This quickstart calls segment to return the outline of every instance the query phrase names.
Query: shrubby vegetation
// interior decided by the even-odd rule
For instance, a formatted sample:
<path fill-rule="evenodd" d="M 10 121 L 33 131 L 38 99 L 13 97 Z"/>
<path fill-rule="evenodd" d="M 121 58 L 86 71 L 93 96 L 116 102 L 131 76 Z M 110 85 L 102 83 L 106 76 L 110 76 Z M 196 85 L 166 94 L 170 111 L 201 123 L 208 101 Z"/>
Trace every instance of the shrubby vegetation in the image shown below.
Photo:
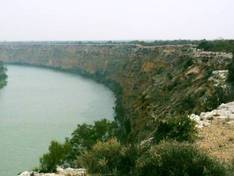
<path fill-rule="evenodd" d="M 43 155 L 40 159 L 40 168 L 39 168 L 35 170 L 39 170 L 41 172 L 46 172 L 50 171 L 53 172 L 55 171 L 57 166 L 63 164 L 64 161 L 67 155 L 70 151 L 71 150 L 71 146 L 69 142 L 67 141 L 63 144 L 60 143 L 55 141 L 52 141 L 49 147 L 49 151 L 48 153 Z"/>
<path fill-rule="evenodd" d="M 157 45 L 155 46 L 166 45 L 186 45 L 197 44 L 200 42 L 196 40 L 163 40 L 147 41 L 140 41 L 136 40 L 134 41 L 130 41 L 129 43 L 133 44 L 137 44 L 145 46 L 153 46 Z"/>
<path fill-rule="evenodd" d="M 210 41 L 204 40 L 200 42 L 197 48 L 202 49 L 206 51 L 210 51 L 223 52 L 229 52 L 233 54 L 234 56 L 234 40 L 222 40 Z M 229 76 L 228 81 L 234 84 L 234 57 L 233 60 L 229 67 Z"/>
<path fill-rule="evenodd" d="M 66 140 L 64 144 L 59 143 L 55 141 L 52 141 L 49 148 L 49 152 L 48 153 L 43 155 L 40 160 L 40 167 L 37 169 L 42 172 L 50 172 L 55 170 L 57 165 L 61 165 L 65 164 L 66 165 L 75 166 L 75 161 L 77 157 L 78 156 L 79 156 L 83 153 L 91 149 L 94 144 L 96 144 L 97 141 L 104 142 L 116 135 L 115 130 L 117 129 L 115 123 L 104 119 L 104 120 L 97 121 L 93 124 L 95 125 L 90 125 L 86 124 L 78 125 L 77 128 L 72 134 L 71 138 Z"/>
<path fill-rule="evenodd" d="M 233 54 L 234 55 L 234 40 L 217 40 L 211 41 L 203 40 L 198 44 L 197 48 L 200 49 L 207 51 L 222 52 L 228 52 Z M 225 93 L 220 89 L 218 89 L 217 88 L 216 93 L 213 98 L 214 99 L 209 100 L 211 106 L 209 109 L 209 110 L 223 102 L 233 100 L 234 96 L 234 93 L 230 91 L 228 97 L 225 97 Z M 232 91 L 234 84 L 234 57 L 233 57 L 232 61 L 228 68 L 229 73 L 228 76 L 227 83 L 230 83 L 231 87 L 232 85 L 231 91 Z"/>
<path fill-rule="evenodd" d="M 92 173 L 98 173 L 104 175 L 104 174 L 109 175 L 113 174 L 114 175 L 122 168 L 118 167 L 121 166 L 121 161 L 125 154 L 120 143 L 118 142 L 116 138 L 114 138 L 105 142 L 101 142 L 99 141 L 89 150 L 85 152 L 79 157 L 77 159 L 77 165 L 78 165 L 85 168 L 89 168 L 89 172 Z"/>
<path fill-rule="evenodd" d="M 234 40 L 218 40 L 210 41 L 204 40 L 199 43 L 197 48 L 202 49 L 206 51 L 225 52 L 233 52 L 234 50 Z"/>
<path fill-rule="evenodd" d="M 81 167 L 87 168 L 89 173 L 94 174 L 121 176 L 128 175 L 141 176 L 149 176 L 153 175 L 164 176 L 185 176 L 183 175 L 192 176 L 223 176 L 227 175 L 228 168 L 197 149 L 190 144 L 196 135 L 195 123 L 186 116 L 177 116 L 173 118 L 166 118 L 158 123 L 157 129 L 154 135 L 154 139 L 150 145 L 142 144 L 121 143 L 119 139 L 116 138 L 117 127 L 114 122 L 112 122 L 105 120 L 96 121 L 93 125 L 84 124 L 78 125 L 76 130 L 72 134 L 71 138 L 66 140 L 64 144 L 52 141 L 49 148 L 49 152 L 42 156 L 38 170 L 41 172 L 51 172 L 55 170 L 58 165 L 66 167 L 69 166 L 81 168 Z"/>
<path fill-rule="evenodd" d="M 227 174 L 226 169 L 222 164 L 215 160 L 209 157 L 208 156 L 189 144 L 184 143 L 170 142 L 163 142 L 158 145 L 153 146 L 139 157 L 136 164 L 136 171 L 137 175 L 142 176 L 149 176 L 153 175 L 158 176 L 224 176 Z"/>
<path fill-rule="evenodd" d="M 197 132 L 196 127 L 195 128 L 196 123 L 190 119 L 187 115 L 176 115 L 178 116 L 167 117 L 163 119 L 157 120 L 156 126 L 156 130 L 154 134 L 154 139 L 156 142 L 157 143 L 161 141 L 162 140 L 175 140 L 181 142 L 186 141 L 193 142 L 196 137 Z"/>
<path fill-rule="evenodd" d="M 6 85 L 6 80 L 7 76 L 6 73 L 6 69 L 3 64 L 4 63 L 0 62 L 0 88 L 1 88 Z"/>

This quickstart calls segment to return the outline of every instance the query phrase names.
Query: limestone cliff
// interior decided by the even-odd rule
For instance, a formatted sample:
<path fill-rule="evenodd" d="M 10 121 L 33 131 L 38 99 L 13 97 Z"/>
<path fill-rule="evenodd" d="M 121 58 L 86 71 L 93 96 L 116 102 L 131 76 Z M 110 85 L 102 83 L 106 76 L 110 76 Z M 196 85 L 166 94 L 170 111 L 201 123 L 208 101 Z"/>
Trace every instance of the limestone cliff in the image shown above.
<path fill-rule="evenodd" d="M 218 85 L 215 78 L 217 77 L 216 72 L 222 70 L 226 70 L 232 59 L 232 55 L 227 53 L 207 52 L 195 49 L 193 45 L 184 45 L 146 46 L 127 44 L 123 45 L 88 44 L 87 45 L 79 44 L 74 45 L 70 44 L 59 45 L 48 43 L 9 43 L 0 45 L 0 60 L 8 63 L 29 64 L 39 66 L 44 66 L 78 72 L 81 74 L 95 78 L 96 80 L 104 82 L 111 87 L 110 82 L 120 86 L 122 90 L 118 95 L 119 99 L 118 104 L 122 104 L 123 110 L 117 109 L 118 112 L 117 119 L 121 124 L 123 130 L 127 134 L 129 139 L 140 140 L 150 137 L 154 129 L 154 123 L 155 119 L 174 114 L 181 113 L 194 113 L 198 114 L 201 112 L 211 110 L 223 102 L 228 101 L 229 88 L 228 85 L 223 87 Z"/>

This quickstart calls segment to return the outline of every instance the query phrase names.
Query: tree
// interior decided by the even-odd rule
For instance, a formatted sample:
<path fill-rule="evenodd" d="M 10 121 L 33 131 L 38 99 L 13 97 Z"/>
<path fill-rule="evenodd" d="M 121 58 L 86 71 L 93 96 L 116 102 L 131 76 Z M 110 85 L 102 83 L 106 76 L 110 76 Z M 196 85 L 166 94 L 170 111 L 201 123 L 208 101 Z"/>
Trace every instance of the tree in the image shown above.
<path fill-rule="evenodd" d="M 40 159 L 40 166 L 39 171 L 42 172 L 53 172 L 55 171 L 57 166 L 63 163 L 64 160 L 66 156 L 70 150 L 70 146 L 71 147 L 68 141 L 67 140 L 64 144 L 60 144 L 60 143 L 56 141 L 52 141 L 49 147 L 49 152 L 43 155 Z"/>

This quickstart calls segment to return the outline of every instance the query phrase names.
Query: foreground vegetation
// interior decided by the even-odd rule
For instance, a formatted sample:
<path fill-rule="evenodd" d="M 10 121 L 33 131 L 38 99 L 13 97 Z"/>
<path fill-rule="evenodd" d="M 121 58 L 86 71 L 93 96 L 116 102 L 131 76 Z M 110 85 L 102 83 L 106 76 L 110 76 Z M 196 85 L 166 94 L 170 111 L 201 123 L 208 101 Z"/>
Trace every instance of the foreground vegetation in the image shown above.
<path fill-rule="evenodd" d="M 116 132 L 118 131 L 115 122 L 111 122 L 107 120 L 96 121 L 93 125 L 84 124 L 78 125 L 76 130 L 72 134 L 71 138 L 67 139 L 63 144 L 55 141 L 52 141 L 49 148 L 49 152 L 43 155 L 40 160 L 40 166 L 35 170 L 42 172 L 51 172 L 55 171 L 58 165 L 65 167 L 79 167 L 87 168 L 90 174 L 112 175 L 119 176 L 125 175 L 144 176 L 149 176 L 153 175 L 162 176 L 182 176 L 186 175 L 191 176 L 224 176 L 232 173 L 232 168 L 200 151 L 194 147 L 192 143 L 196 138 L 196 133 L 195 122 L 184 116 L 180 116 L 173 118 L 167 118 L 165 121 L 158 124 L 158 130 L 154 135 L 154 139 L 142 142 L 141 144 L 127 143 L 122 143 L 118 140 Z"/>

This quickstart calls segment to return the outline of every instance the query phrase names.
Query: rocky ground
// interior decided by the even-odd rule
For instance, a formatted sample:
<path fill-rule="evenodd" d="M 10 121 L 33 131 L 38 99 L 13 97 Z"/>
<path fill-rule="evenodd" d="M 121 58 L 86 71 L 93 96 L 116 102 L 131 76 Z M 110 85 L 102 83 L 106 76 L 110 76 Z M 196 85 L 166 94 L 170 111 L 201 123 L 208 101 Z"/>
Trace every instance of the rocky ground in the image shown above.
<path fill-rule="evenodd" d="M 222 104 L 216 109 L 212 111 L 208 112 L 204 112 L 199 115 L 192 115 L 192 118 L 196 120 L 199 128 L 198 132 L 199 136 L 199 138 L 197 141 L 197 145 L 202 149 L 206 151 L 211 155 L 226 162 L 234 162 L 234 102 L 229 102 L 231 103 Z"/>
<path fill-rule="evenodd" d="M 86 171 L 85 169 L 79 168 L 81 169 L 76 169 L 70 168 L 64 169 L 59 167 L 58 169 L 57 167 L 57 172 L 55 173 L 40 173 L 28 171 L 23 172 L 20 174 L 18 175 L 21 176 L 87 176 Z"/>
<path fill-rule="evenodd" d="M 199 115 L 192 114 L 190 117 L 191 118 L 197 122 L 197 127 L 199 128 L 206 127 L 212 125 L 213 125 L 213 121 L 220 121 L 226 124 L 230 124 L 234 123 L 234 102 L 229 102 L 231 103 L 222 104 L 216 109 L 213 110 L 209 112 L 203 112 Z"/>

